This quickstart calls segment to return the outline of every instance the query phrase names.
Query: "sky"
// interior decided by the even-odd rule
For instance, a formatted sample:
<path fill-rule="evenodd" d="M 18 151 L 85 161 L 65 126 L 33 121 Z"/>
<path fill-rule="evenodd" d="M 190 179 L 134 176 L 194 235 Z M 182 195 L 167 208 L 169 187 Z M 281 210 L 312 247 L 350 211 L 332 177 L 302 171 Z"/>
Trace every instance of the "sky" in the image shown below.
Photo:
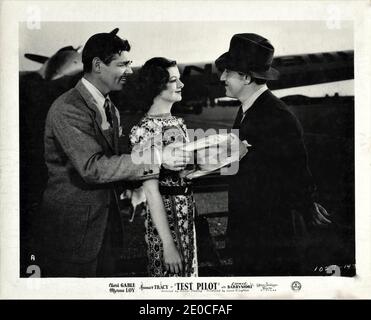
<path fill-rule="evenodd" d="M 132 47 L 130 54 L 134 66 L 140 66 L 148 59 L 155 56 L 164 56 L 176 60 L 180 63 L 184 63 L 214 61 L 219 55 L 228 50 L 229 42 L 233 34 L 246 32 L 259 34 L 269 39 L 274 46 L 276 56 L 294 54 L 354 49 L 353 26 L 351 22 L 342 21 L 334 28 L 325 20 L 299 21 L 261 21 L 142 21 L 120 22 L 41 22 L 39 29 L 30 29 L 26 22 L 20 22 L 19 27 L 19 69 L 23 71 L 28 70 L 37 70 L 41 65 L 25 58 L 24 53 L 30 53 L 50 56 L 63 46 L 83 46 L 88 38 L 92 35 L 99 32 L 109 32 L 118 26 L 120 37 L 128 39 Z M 310 86 L 303 88 L 296 89 L 297 93 L 315 96 L 337 92 L 344 95 L 354 94 L 353 80 L 329 84 Z M 277 90 L 278 95 L 285 94 L 293 89 Z"/>

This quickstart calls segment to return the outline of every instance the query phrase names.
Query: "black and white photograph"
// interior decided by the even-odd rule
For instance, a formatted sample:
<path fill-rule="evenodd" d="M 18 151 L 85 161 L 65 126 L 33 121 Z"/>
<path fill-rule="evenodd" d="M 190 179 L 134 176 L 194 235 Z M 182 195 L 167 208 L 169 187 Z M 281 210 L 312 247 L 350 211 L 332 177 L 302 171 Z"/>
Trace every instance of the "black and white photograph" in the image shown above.
<path fill-rule="evenodd" d="M 1 34 L 1 46 L 13 34 L 9 60 L 1 75 L 1 149 L 7 153 L 1 159 L 1 203 L 1 283 L 10 282 L 1 295 L 10 296 L 21 290 L 24 297 L 62 297 L 71 291 L 69 298 L 224 298 L 307 298 L 365 297 L 370 288 L 369 261 L 369 178 L 371 142 L 369 132 L 369 92 L 365 92 L 370 69 L 367 39 L 367 3 L 299 1 L 294 9 L 289 2 L 211 1 L 134 1 L 98 2 L 94 8 L 86 2 L 44 1 L 3 5 L 14 19 Z"/>

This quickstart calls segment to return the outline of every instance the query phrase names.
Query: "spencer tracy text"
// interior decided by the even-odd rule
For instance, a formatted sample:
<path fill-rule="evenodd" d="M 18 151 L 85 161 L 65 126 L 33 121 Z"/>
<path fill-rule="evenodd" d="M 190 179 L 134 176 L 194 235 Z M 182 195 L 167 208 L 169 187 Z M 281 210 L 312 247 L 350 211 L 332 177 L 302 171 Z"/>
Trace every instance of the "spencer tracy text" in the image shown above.
<path fill-rule="evenodd" d="M 232 305 L 212 304 L 203 305 L 201 304 L 185 304 L 180 308 L 174 309 L 174 306 L 151 306 L 148 304 L 145 306 L 140 307 L 139 312 L 140 315 L 163 315 L 169 318 L 172 314 L 195 315 L 228 315 L 232 310 Z"/>

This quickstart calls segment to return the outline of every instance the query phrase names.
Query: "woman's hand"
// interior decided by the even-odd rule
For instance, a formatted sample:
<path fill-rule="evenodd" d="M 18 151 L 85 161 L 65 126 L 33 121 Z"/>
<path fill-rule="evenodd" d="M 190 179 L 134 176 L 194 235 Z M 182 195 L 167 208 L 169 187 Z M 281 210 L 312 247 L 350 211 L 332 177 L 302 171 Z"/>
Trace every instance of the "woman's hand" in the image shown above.
<path fill-rule="evenodd" d="M 175 245 L 169 225 L 167 218 L 167 216 L 162 197 L 159 191 L 159 184 L 157 179 L 150 179 L 143 182 L 143 187 L 146 197 L 152 219 L 155 226 L 162 241 L 164 250 L 163 255 L 163 259 L 167 270 L 173 273 L 178 273 L 183 272 L 182 258 Z"/>
<path fill-rule="evenodd" d="M 181 256 L 174 243 L 169 243 L 171 244 L 164 244 L 164 250 L 163 255 L 164 261 L 167 271 L 170 271 L 171 273 L 180 274 L 183 272 L 183 265 Z"/>

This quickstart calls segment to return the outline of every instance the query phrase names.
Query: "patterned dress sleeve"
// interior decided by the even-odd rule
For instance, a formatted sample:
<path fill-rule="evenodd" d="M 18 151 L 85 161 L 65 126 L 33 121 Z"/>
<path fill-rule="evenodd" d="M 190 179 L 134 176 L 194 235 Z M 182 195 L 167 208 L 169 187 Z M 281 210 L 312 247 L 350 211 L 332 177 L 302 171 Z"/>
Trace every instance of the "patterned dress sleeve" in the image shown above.
<path fill-rule="evenodd" d="M 188 130 L 186 126 L 185 122 L 183 118 L 179 118 L 179 124 L 184 133 L 184 135 L 186 142 L 189 142 L 190 141 L 188 133 Z"/>
<path fill-rule="evenodd" d="M 129 139 L 130 139 L 130 147 L 131 151 L 136 153 L 143 157 L 140 160 L 153 163 L 156 161 L 159 162 L 159 159 L 162 145 L 161 136 L 162 130 L 162 126 L 158 123 L 152 119 L 144 118 L 136 125 L 132 128 Z M 154 175 L 149 172 L 147 174 L 140 178 L 140 180 L 145 180 L 149 179 L 158 178 L 159 174 Z M 152 148 L 153 152 L 146 152 L 151 150 Z"/>

